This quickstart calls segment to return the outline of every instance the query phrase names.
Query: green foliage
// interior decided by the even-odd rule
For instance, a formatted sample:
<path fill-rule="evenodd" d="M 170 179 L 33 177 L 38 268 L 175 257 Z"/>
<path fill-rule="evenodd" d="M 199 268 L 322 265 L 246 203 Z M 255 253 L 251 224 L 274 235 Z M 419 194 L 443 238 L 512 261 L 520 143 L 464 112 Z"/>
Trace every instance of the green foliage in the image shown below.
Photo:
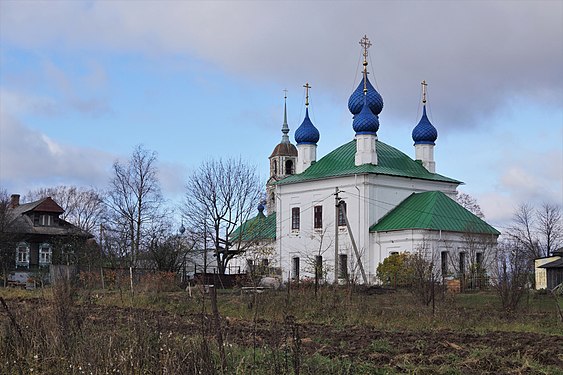
<path fill-rule="evenodd" d="M 385 284 L 393 286 L 407 286 L 412 278 L 412 271 L 408 265 L 409 254 L 405 252 L 397 254 L 393 254 L 383 260 L 384 261 L 377 266 L 377 277 Z"/>

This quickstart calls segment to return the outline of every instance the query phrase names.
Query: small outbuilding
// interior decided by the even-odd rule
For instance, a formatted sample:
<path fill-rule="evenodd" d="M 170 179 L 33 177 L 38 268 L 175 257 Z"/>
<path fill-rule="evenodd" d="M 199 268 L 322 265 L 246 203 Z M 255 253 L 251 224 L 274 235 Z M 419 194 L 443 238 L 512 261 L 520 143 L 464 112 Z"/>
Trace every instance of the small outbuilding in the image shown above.
<path fill-rule="evenodd" d="M 553 253 L 552 256 L 535 259 L 535 271 L 536 289 L 552 289 L 554 288 L 563 282 L 563 248 Z"/>

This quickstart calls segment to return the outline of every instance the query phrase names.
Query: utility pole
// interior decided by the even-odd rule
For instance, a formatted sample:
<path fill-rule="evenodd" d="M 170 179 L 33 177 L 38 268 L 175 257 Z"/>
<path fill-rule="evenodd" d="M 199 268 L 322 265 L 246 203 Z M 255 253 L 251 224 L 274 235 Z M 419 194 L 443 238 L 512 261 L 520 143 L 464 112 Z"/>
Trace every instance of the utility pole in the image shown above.
<path fill-rule="evenodd" d="M 344 217 L 348 232 L 350 236 L 352 246 L 354 250 L 364 283 L 366 286 L 368 282 L 366 274 L 362 263 L 360 254 L 356 245 L 356 244 L 347 216 L 347 212 L 345 206 L 343 208 L 343 217 Z"/>
<path fill-rule="evenodd" d="M 337 284 L 338 282 L 338 258 L 339 252 L 338 245 L 338 237 L 339 227 L 338 229 L 339 209 L 340 199 L 338 195 L 339 193 L 339 189 L 337 186 L 335 189 L 335 242 L 334 265 L 334 283 Z"/>

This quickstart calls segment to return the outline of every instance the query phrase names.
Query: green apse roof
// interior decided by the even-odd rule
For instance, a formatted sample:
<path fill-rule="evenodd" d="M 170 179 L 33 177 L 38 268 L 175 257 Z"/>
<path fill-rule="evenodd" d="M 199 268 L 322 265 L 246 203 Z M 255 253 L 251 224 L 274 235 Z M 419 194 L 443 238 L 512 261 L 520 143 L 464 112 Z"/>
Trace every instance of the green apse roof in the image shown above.
<path fill-rule="evenodd" d="M 313 164 L 302 173 L 290 176 L 276 183 L 281 185 L 341 176 L 360 174 L 378 174 L 420 179 L 455 183 L 460 184 L 461 182 L 438 174 L 427 171 L 420 162 L 414 160 L 402 152 L 380 141 L 376 141 L 376 147 L 378 158 L 378 165 L 366 164 L 355 166 L 356 141 L 352 140 L 334 150 Z"/>
<path fill-rule="evenodd" d="M 388 213 L 377 223 L 370 227 L 370 232 L 399 230 L 408 229 L 421 229 L 438 230 L 458 232 L 466 232 L 499 235 L 500 232 L 441 192 L 437 191 L 432 192 L 414 193 L 401 202 L 397 207 Z"/>
<path fill-rule="evenodd" d="M 231 241 L 235 241 L 240 240 L 244 241 L 265 240 L 275 240 L 276 236 L 276 214 L 275 212 L 268 216 L 266 216 L 261 212 L 259 212 L 256 217 L 248 220 L 236 229 L 231 236 Z M 240 237 L 242 232 L 242 239 Z"/>

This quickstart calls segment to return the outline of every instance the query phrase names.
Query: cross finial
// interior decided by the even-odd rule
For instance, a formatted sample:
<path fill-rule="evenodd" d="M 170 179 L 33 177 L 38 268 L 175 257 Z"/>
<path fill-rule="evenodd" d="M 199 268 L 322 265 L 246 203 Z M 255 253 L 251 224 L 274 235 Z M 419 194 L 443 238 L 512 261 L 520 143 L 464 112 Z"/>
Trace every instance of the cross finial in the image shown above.
<path fill-rule="evenodd" d="M 371 46 L 372 44 L 366 34 L 360 41 L 359 43 L 362 47 L 364 51 L 363 52 L 364 62 L 363 60 L 364 71 L 363 69 L 364 81 L 364 95 L 368 94 L 367 93 L 367 73 L 368 75 L 367 69 L 368 61 L 367 63 L 368 50 Z"/>
<path fill-rule="evenodd" d="M 372 44 L 366 34 L 360 41 L 359 44 L 363 47 L 364 51 L 363 54 L 364 58 L 364 62 L 366 62 L 367 61 L 368 51 Z"/>
<path fill-rule="evenodd" d="M 308 82 L 302 87 L 306 88 L 306 100 L 305 105 L 308 106 L 309 104 L 309 96 L 308 92 L 311 87 Z"/>
<path fill-rule="evenodd" d="M 424 79 L 421 83 L 422 87 L 422 103 L 425 104 L 426 104 L 427 101 L 426 96 L 426 92 L 428 84 L 427 83 Z"/>
<path fill-rule="evenodd" d="M 288 90 L 286 89 L 283 90 L 284 94 L 284 99 L 287 99 L 287 94 Z"/>

